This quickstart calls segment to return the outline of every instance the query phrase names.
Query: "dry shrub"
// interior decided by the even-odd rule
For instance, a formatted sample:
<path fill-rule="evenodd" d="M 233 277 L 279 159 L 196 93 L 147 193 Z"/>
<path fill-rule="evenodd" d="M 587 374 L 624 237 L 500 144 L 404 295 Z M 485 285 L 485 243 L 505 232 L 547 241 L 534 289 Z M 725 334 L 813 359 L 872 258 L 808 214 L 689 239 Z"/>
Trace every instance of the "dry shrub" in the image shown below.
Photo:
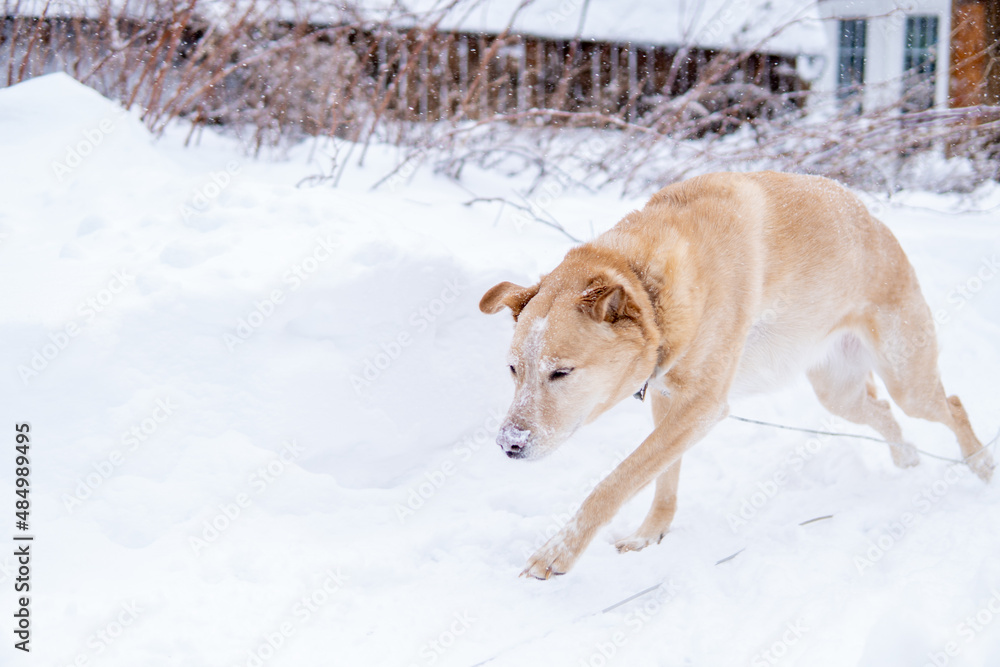
<path fill-rule="evenodd" d="M 602 44 L 577 40 L 547 41 L 506 32 L 491 36 L 451 33 L 438 29 L 445 17 L 468 11 L 480 0 L 451 0 L 427 15 L 407 15 L 397 8 L 377 18 L 339 2 L 232 1 L 229 5 L 211 0 L 94 0 L 88 5 L 26 4 L 4 0 L 5 18 L 0 30 L 0 86 L 48 72 L 63 71 L 130 108 L 137 107 L 154 133 L 181 119 L 194 130 L 207 125 L 243 136 L 253 150 L 314 137 L 331 137 L 364 147 L 374 139 L 402 146 L 407 171 L 421 163 L 458 179 L 466 165 L 533 174 L 535 185 L 556 178 L 564 187 L 613 188 L 625 194 L 639 193 L 694 174 L 714 170 L 769 168 L 826 175 L 864 189 L 889 191 L 914 186 L 968 191 L 986 179 L 998 179 L 999 109 L 983 105 L 955 110 L 910 111 L 906 100 L 859 114 L 809 91 L 787 58 L 762 55 L 754 49 L 728 51 Z M 928 157 L 945 155 L 958 165 L 943 175 Z"/>

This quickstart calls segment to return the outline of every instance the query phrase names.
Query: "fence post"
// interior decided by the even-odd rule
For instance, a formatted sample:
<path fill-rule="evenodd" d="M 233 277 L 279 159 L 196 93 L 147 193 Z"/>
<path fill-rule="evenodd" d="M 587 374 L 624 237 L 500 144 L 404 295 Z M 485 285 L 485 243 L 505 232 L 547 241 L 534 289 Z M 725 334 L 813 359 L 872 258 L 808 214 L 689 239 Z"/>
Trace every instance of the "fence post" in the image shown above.
<path fill-rule="evenodd" d="M 526 111 L 529 105 L 528 97 L 529 91 L 527 84 L 528 75 L 527 60 L 527 43 L 524 37 L 519 37 L 519 52 L 517 70 L 518 68 L 517 103 L 517 109 L 519 113 Z"/>
<path fill-rule="evenodd" d="M 597 112 L 602 112 L 601 95 L 601 57 L 603 50 L 603 46 L 596 42 L 590 53 L 591 97 L 590 104 L 593 110 Z"/>
<path fill-rule="evenodd" d="M 489 115 L 488 111 L 489 107 L 489 88 L 491 79 L 490 72 L 490 65 L 492 64 L 485 59 L 488 51 L 488 47 L 485 36 L 481 35 L 478 39 L 479 49 L 479 70 L 483 79 L 480 85 L 480 96 L 479 105 L 481 118 Z"/>
<path fill-rule="evenodd" d="M 536 45 L 537 56 L 536 77 L 536 85 L 537 93 L 536 106 L 542 108 L 546 108 L 546 90 L 545 90 L 547 74 L 547 51 L 544 40 L 539 39 Z"/>
<path fill-rule="evenodd" d="M 420 89 L 419 112 L 420 118 L 423 122 L 427 120 L 429 103 L 428 93 L 433 77 L 428 68 L 429 65 L 427 52 L 430 45 L 426 45 L 421 50 L 419 64 L 420 62 L 419 83 Z"/>
<path fill-rule="evenodd" d="M 438 56 L 440 75 L 439 95 L 438 106 L 438 119 L 445 119 L 451 115 L 450 103 L 449 80 L 451 74 L 449 56 L 452 40 L 450 37 L 444 44 Z"/>
<path fill-rule="evenodd" d="M 636 93 L 638 86 L 638 55 L 636 50 L 631 42 L 627 43 L 628 53 L 628 80 L 627 101 L 626 120 L 630 123 L 633 119 L 633 114 L 635 105 Z"/>

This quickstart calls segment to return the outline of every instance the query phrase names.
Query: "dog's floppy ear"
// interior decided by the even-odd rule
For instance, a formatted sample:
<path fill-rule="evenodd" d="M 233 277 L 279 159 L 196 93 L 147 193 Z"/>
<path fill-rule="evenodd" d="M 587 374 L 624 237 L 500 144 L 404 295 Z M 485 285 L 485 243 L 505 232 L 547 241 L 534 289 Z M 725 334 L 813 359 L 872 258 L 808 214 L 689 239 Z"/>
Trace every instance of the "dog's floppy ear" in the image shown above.
<path fill-rule="evenodd" d="M 639 314 L 638 309 L 622 285 L 610 283 L 599 278 L 594 280 L 582 294 L 578 303 L 581 310 L 597 322 L 606 322 L 613 323 L 624 318 L 638 319 Z"/>
<path fill-rule="evenodd" d="M 488 290 L 480 301 L 479 307 L 482 312 L 488 314 L 494 314 L 498 312 L 504 307 L 510 308 L 515 321 L 529 301 L 539 292 L 539 285 L 527 288 L 505 281 Z"/>

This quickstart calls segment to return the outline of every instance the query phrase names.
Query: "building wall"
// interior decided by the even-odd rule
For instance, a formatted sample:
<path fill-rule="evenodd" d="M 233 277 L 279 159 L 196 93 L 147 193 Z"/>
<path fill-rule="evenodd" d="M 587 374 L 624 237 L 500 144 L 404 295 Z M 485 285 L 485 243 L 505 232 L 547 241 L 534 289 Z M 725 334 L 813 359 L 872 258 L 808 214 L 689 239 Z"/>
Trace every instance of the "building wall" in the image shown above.
<path fill-rule="evenodd" d="M 953 14 L 954 31 L 952 43 L 950 94 L 952 106 L 963 107 L 981 104 L 986 100 L 986 87 L 984 83 L 988 74 L 987 33 L 987 16 L 985 3 L 980 0 L 955 0 Z"/>
<path fill-rule="evenodd" d="M 867 19 L 865 79 L 862 103 L 866 110 L 894 104 L 902 95 L 904 85 L 902 79 L 904 60 L 906 17 L 916 15 L 932 15 L 938 17 L 938 47 L 934 98 L 936 107 L 946 107 L 948 103 L 949 84 L 950 40 L 952 17 L 951 0 L 819 0 L 819 11 L 824 20 L 828 47 L 822 72 L 814 84 L 814 90 L 833 92 L 837 86 L 839 19 Z"/>
<path fill-rule="evenodd" d="M 984 0 L 986 7 L 986 14 L 988 30 L 987 38 L 991 43 L 988 59 L 990 72 L 986 85 L 986 102 L 993 105 L 1000 105 L 1000 0 Z"/>
<path fill-rule="evenodd" d="M 984 79 L 982 83 L 983 93 L 983 102 L 990 105 L 1000 106 L 1000 0 L 978 0 L 977 4 L 983 7 L 984 15 L 984 34 L 986 49 L 983 60 L 984 64 Z"/>

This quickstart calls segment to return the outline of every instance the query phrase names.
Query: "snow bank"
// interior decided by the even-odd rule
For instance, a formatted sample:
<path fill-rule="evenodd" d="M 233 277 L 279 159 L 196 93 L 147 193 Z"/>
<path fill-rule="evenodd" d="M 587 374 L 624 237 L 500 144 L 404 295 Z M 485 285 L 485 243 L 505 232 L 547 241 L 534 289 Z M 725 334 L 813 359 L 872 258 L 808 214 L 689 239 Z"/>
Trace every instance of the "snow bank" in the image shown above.
<path fill-rule="evenodd" d="M 6 287 L 0 326 L 9 361 L 2 387 L 6 423 L 29 421 L 34 432 L 32 530 L 36 534 L 34 651 L 45 664 L 180 665 L 489 665 L 920 665 L 955 648 L 948 664 L 987 665 L 1000 658 L 997 609 L 1000 492 L 929 458 L 910 472 L 893 468 L 886 448 L 861 441 L 823 440 L 726 421 L 685 457 L 676 525 L 660 546 L 622 557 L 610 545 L 639 524 L 651 497 L 646 490 L 595 540 L 570 576 L 543 583 L 516 578 L 528 554 L 564 521 L 594 483 L 639 443 L 651 426 L 646 406 L 630 400 L 587 428 L 549 459 L 530 464 L 507 460 L 491 441 L 512 391 L 503 366 L 510 320 L 478 313 L 479 296 L 498 280 L 531 281 L 552 267 L 571 244 L 548 227 L 517 225 L 511 213 L 492 205 L 463 206 L 472 197 L 508 194 L 519 182 L 471 171 L 462 187 L 425 175 L 372 193 L 367 187 L 392 163 L 391 150 L 375 147 L 365 170 L 348 172 L 339 189 L 294 187 L 316 169 L 305 147 L 285 161 L 249 162 L 232 142 L 205 134 L 199 148 L 182 149 L 182 131 L 155 144 L 135 118 L 65 76 L 54 74 L 0 92 L 0 278 Z M 961 395 L 981 438 L 991 438 L 1000 422 L 994 385 L 999 368 L 1000 290 L 987 269 L 1000 251 L 995 214 L 949 216 L 946 198 L 912 194 L 911 206 L 880 208 L 910 254 L 933 309 L 941 311 L 942 368 L 947 389 Z M 642 202 L 564 194 L 548 210 L 576 235 L 590 237 Z M 734 413 L 822 428 L 828 417 L 802 382 L 779 395 L 734 404 Z M 945 429 L 901 417 L 905 432 L 921 448 L 952 457 L 959 449 Z M 0 464 L 0 497 L 13 498 L 13 463 Z M 2 585 L 11 586 L 12 556 L 0 556 Z M 601 611 L 658 583 L 660 587 L 605 613 Z"/>

